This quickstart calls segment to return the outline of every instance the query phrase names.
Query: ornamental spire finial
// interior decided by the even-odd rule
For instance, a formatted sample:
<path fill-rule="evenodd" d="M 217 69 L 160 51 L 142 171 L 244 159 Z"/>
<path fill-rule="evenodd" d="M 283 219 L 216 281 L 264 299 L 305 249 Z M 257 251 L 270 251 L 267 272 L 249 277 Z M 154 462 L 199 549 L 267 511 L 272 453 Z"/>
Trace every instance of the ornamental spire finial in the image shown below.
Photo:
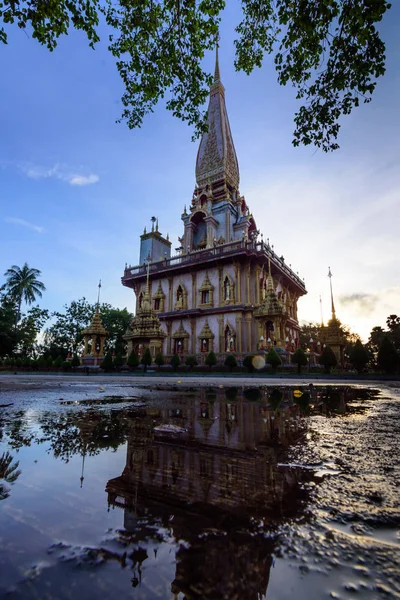
<path fill-rule="evenodd" d="M 336 319 L 336 315 L 335 311 L 333 295 L 332 286 L 332 274 L 329 266 L 328 269 L 328 276 L 330 280 L 330 281 L 331 302 L 332 318 L 332 319 Z"/>
<path fill-rule="evenodd" d="M 219 36 L 217 33 L 216 40 L 216 58 L 214 76 L 214 83 L 219 82 L 220 80 L 219 58 L 219 52 L 218 54 L 219 46 Z"/>

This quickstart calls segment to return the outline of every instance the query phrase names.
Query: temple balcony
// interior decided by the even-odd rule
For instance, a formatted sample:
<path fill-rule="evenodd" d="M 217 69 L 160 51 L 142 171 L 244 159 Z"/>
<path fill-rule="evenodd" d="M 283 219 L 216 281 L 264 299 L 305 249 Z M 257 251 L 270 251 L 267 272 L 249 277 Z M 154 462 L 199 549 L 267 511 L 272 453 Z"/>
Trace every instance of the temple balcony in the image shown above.
<path fill-rule="evenodd" d="M 235 257 L 240 258 L 252 257 L 260 259 L 260 264 L 265 263 L 269 257 L 274 271 L 286 276 L 297 286 L 301 295 L 307 293 L 304 282 L 272 249 L 269 245 L 262 241 L 258 242 L 240 240 L 200 250 L 194 250 L 185 254 L 181 254 L 155 262 L 150 263 L 150 275 L 154 275 L 171 274 L 174 272 L 185 271 L 189 267 L 206 265 L 208 263 L 214 263 L 216 259 L 221 260 Z M 122 285 L 129 287 L 133 287 L 134 280 L 139 280 L 145 277 L 147 272 L 147 265 L 139 265 L 137 266 L 126 266 L 122 280 Z"/>

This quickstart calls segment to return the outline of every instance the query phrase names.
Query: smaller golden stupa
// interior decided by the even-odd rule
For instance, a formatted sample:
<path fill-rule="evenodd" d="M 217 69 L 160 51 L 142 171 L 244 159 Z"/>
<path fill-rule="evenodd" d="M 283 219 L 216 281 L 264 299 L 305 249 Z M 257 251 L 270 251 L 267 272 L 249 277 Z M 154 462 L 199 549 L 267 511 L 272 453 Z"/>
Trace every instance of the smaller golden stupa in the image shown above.
<path fill-rule="evenodd" d="M 84 351 L 81 360 L 82 366 L 99 366 L 104 358 L 104 344 L 108 334 L 102 323 L 99 306 L 100 297 L 101 279 L 98 286 L 98 298 L 95 313 L 92 319 L 90 326 L 82 331 L 84 342 Z"/>
<path fill-rule="evenodd" d="M 336 316 L 332 287 L 332 274 L 329 266 L 328 276 L 330 280 L 331 306 L 332 316 L 327 325 L 325 326 L 322 324 L 319 336 L 319 339 L 321 343 L 321 352 L 323 349 L 324 345 L 331 347 L 337 358 L 338 366 L 343 366 L 344 362 L 344 351 L 346 344 L 346 340 L 339 320 Z"/>

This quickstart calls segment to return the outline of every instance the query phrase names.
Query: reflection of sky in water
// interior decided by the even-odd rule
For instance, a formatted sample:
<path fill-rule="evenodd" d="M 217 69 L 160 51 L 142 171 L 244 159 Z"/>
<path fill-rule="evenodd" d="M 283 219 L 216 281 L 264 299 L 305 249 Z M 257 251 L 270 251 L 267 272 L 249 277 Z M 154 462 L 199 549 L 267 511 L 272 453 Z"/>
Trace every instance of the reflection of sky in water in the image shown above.
<path fill-rule="evenodd" d="M 342 471 L 326 461 L 313 466 L 303 434 L 310 427 L 309 408 L 318 412 L 319 433 L 335 441 L 339 434 L 330 423 L 341 422 L 320 417 L 353 414 L 361 424 L 369 395 L 348 401 L 343 391 L 303 397 L 295 404 L 292 390 L 261 395 L 234 390 L 182 395 L 145 393 L 146 407 L 127 405 L 62 405 L 60 399 L 73 401 L 104 397 L 104 393 L 82 386 L 74 389 L 48 390 L 34 406 L 24 397 L 21 402 L 25 409 L 18 413 L 18 405 L 3 414 L 0 454 L 6 450 L 10 424 L 16 424 L 15 413 L 24 419 L 22 433 L 11 451 L 22 472 L 6 500 L 0 502 L 0 595 L 13 588 L 12 598 L 109 598 L 117 595 L 148 600 L 163 598 L 183 600 L 252 598 L 286 600 L 295 596 L 319 599 L 329 590 L 340 589 L 342 599 L 354 592 L 342 590 L 353 581 L 345 567 L 337 573 L 323 566 L 332 546 L 332 537 L 327 547 L 321 546 L 320 568 L 314 565 L 313 550 L 302 551 L 302 527 L 311 540 L 309 527 L 319 510 L 307 508 L 310 501 L 304 489 L 315 478 L 314 490 Z M 293 556 L 281 555 L 275 535 L 278 526 Z M 154 432 L 154 426 L 167 423 L 182 433 L 174 434 L 174 429 Z M 373 590 L 359 588 L 361 598 L 375 599 Z M 46 434 L 53 449 L 63 449 L 56 459 L 48 440 L 39 442 Z M 322 529 L 314 540 L 317 547 L 325 537 Z M 117 449 L 100 449 L 115 442 Z M 132 389 L 126 389 L 122 396 L 133 395 Z M 308 468 L 283 466 L 296 463 Z M 287 529 L 287 523 L 300 523 Z M 297 531 L 300 539 L 290 537 Z M 347 551 L 344 544 L 339 554 Z M 67 458 L 68 447 L 73 453 Z"/>

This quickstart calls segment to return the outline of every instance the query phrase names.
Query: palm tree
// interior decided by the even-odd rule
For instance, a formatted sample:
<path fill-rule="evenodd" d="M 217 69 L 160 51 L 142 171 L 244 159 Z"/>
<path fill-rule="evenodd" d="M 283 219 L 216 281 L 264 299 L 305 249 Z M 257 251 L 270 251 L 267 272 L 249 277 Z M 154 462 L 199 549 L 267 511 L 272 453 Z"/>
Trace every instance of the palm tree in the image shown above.
<path fill-rule="evenodd" d="M 13 456 L 8 452 L 4 452 L 0 458 L 0 500 L 6 499 L 9 495 L 9 489 L 1 480 L 7 483 L 12 484 L 16 481 L 21 473 L 19 469 L 18 471 L 19 461 L 18 461 L 13 464 Z"/>
<path fill-rule="evenodd" d="M 16 317 L 16 322 L 17 324 L 20 318 L 22 299 L 28 304 L 32 304 L 36 300 L 36 296 L 42 297 L 42 292 L 46 290 L 45 286 L 38 278 L 41 274 L 40 270 L 34 268 L 30 268 L 26 262 L 21 269 L 16 265 L 14 265 L 3 274 L 8 279 L 4 287 L 16 301 L 18 305 L 18 309 Z"/>

